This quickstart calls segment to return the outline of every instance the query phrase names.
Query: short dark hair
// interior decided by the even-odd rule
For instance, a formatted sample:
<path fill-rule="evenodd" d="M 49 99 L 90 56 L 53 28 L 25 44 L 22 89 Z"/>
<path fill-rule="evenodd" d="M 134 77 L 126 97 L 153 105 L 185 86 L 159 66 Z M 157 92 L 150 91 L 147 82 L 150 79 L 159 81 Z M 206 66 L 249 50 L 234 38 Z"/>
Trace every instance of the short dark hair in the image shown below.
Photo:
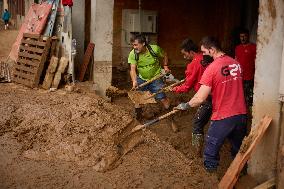
<path fill-rule="evenodd" d="M 239 31 L 239 34 L 248 34 L 249 36 L 249 30 L 245 28 L 241 28 Z"/>
<path fill-rule="evenodd" d="M 221 46 L 217 38 L 210 36 L 206 36 L 205 38 L 204 36 L 200 42 L 200 46 L 204 46 L 205 48 L 209 49 L 213 47 L 218 50 L 221 50 Z"/>
<path fill-rule="evenodd" d="M 198 51 L 198 48 L 196 44 L 189 38 L 188 38 L 184 40 L 181 44 L 180 48 L 187 52 L 193 51 L 196 52 Z"/>
<path fill-rule="evenodd" d="M 147 41 L 146 42 L 146 37 L 142 34 L 136 34 L 131 40 L 131 42 L 134 42 L 135 40 L 139 41 L 137 42 L 141 44 L 143 43 L 146 43 Z"/>
<path fill-rule="evenodd" d="M 8 11 L 6 8 L 5 11 Z"/>

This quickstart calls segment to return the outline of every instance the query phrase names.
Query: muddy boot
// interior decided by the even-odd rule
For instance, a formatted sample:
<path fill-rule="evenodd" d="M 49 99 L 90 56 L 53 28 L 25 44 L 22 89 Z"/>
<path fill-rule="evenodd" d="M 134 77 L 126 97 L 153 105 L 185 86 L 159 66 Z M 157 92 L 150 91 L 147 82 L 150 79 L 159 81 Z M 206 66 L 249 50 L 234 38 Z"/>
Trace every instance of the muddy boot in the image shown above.
<path fill-rule="evenodd" d="M 141 107 L 139 108 L 135 108 L 135 119 L 138 119 L 136 120 L 141 121 L 142 117 L 142 108 Z"/>
<path fill-rule="evenodd" d="M 200 134 L 192 133 L 192 145 L 194 148 L 195 153 L 197 157 L 202 157 L 202 150 L 204 139 L 204 138 L 203 134 Z"/>
<path fill-rule="evenodd" d="M 179 129 L 177 125 L 175 120 L 173 119 L 175 118 L 170 118 L 171 126 L 173 132 L 175 133 L 179 131 Z"/>

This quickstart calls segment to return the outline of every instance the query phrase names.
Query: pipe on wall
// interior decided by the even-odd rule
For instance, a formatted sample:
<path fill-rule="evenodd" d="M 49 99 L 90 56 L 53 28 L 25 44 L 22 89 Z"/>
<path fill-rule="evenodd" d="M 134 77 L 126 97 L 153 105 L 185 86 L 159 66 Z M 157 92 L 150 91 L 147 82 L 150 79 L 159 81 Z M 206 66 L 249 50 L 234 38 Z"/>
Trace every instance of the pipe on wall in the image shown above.
<path fill-rule="evenodd" d="M 282 56 L 282 61 L 281 66 L 280 79 L 279 94 L 279 100 L 282 102 L 284 102 L 284 41 L 283 39 L 283 43 Z"/>

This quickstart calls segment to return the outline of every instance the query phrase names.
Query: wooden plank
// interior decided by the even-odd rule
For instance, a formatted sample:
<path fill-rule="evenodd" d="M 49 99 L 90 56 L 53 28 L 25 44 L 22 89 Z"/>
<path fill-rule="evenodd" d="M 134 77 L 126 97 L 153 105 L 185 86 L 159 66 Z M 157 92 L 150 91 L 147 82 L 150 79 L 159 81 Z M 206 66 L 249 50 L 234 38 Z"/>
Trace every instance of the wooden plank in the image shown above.
<path fill-rule="evenodd" d="M 24 33 L 23 36 L 23 38 L 29 38 L 36 39 L 40 39 L 41 35 L 39 34 L 38 34 Z"/>
<path fill-rule="evenodd" d="M 58 40 L 59 39 L 55 36 L 52 37 L 51 45 L 50 56 L 56 56 L 56 48 Z"/>
<path fill-rule="evenodd" d="M 55 73 L 58 65 L 58 58 L 54 56 L 52 56 L 50 62 L 50 63 L 47 70 L 48 73 Z"/>
<path fill-rule="evenodd" d="M 51 37 L 47 37 L 46 40 L 46 44 L 44 48 L 45 52 L 42 56 L 41 62 L 38 68 L 37 73 L 35 76 L 35 82 L 34 80 L 35 86 L 38 86 L 40 79 L 44 66 L 45 63 L 49 52 L 51 41 Z"/>
<path fill-rule="evenodd" d="M 68 58 L 64 57 L 61 57 L 58 68 L 57 72 L 62 73 L 64 73 L 67 66 L 68 66 L 68 61 L 69 63 Z"/>
<path fill-rule="evenodd" d="M 16 61 L 19 63 L 28 65 L 36 67 L 39 67 L 40 61 L 37 60 L 33 61 L 27 59 L 21 58 L 20 58 Z"/>
<path fill-rule="evenodd" d="M 240 173 L 247 161 L 250 157 L 252 152 L 255 148 L 256 146 L 262 138 L 269 125 L 272 120 L 272 118 L 266 115 L 262 119 L 258 125 L 254 127 L 254 128 L 250 133 L 245 139 L 240 150 L 236 156 L 225 174 L 220 182 L 218 186 L 219 189 L 232 189 L 237 181 Z"/>
<path fill-rule="evenodd" d="M 35 86 L 38 86 L 42 72 L 44 67 L 44 63 L 41 63 L 38 68 L 37 73 L 35 75 L 35 79 L 34 80 Z"/>
<path fill-rule="evenodd" d="M 44 81 L 42 85 L 42 88 L 48 90 L 50 88 L 53 81 L 54 75 L 56 74 L 52 73 L 46 73 Z"/>
<path fill-rule="evenodd" d="M 21 70 L 35 74 L 37 71 L 38 70 L 30 67 L 28 67 L 26 66 L 21 64 L 19 65 L 20 64 L 15 64 L 14 67 L 16 70 Z"/>
<path fill-rule="evenodd" d="M 79 81 L 81 81 L 81 83 L 84 79 L 85 74 L 89 63 L 90 61 L 90 59 L 93 54 L 94 48 L 95 48 L 95 44 L 93 43 L 89 43 L 86 51 L 84 57 L 83 62 L 80 68 Z"/>
<path fill-rule="evenodd" d="M 32 54 L 25 52 L 20 52 L 17 54 L 21 57 L 27 58 L 36 59 L 41 61 L 42 57 L 42 56 L 34 54 Z"/>
<path fill-rule="evenodd" d="M 58 63 L 58 58 L 54 56 L 53 55 L 51 59 L 46 73 L 42 87 L 43 88 L 45 89 L 49 89 L 51 86 L 57 67 Z"/>
<path fill-rule="evenodd" d="M 37 53 L 42 53 L 40 54 L 44 53 L 44 49 L 33 47 L 28 46 L 20 45 L 20 50 L 27 51 L 29 51 Z"/>
<path fill-rule="evenodd" d="M 255 189 L 267 189 L 271 188 L 276 185 L 276 179 L 274 178 L 272 178 L 267 181 L 261 184 L 254 188 Z"/>
<path fill-rule="evenodd" d="M 57 89 L 61 80 L 62 74 L 63 73 L 57 72 L 56 73 L 53 80 L 52 87 L 52 88 L 56 88 Z"/>
<path fill-rule="evenodd" d="M 37 41 L 33 40 L 29 40 L 23 39 L 21 40 L 21 44 L 25 44 L 32 45 L 36 46 L 45 47 L 46 42 Z"/>

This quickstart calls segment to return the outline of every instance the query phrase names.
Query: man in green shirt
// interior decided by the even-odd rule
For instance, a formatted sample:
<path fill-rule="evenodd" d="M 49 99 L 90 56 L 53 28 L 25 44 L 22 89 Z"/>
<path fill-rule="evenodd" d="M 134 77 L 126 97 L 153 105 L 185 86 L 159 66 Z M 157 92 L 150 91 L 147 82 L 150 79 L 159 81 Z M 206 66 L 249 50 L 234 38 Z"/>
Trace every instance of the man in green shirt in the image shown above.
<path fill-rule="evenodd" d="M 159 46 L 155 45 L 151 45 L 147 44 L 146 39 L 143 35 L 139 34 L 134 37 L 132 42 L 133 50 L 129 54 L 128 58 L 128 62 L 130 65 L 130 74 L 132 81 L 132 88 L 135 89 L 141 84 L 153 78 L 161 73 L 162 68 L 160 62 L 161 59 L 163 63 L 164 72 L 169 72 L 168 63 L 168 58 L 166 54 Z M 151 93 L 155 93 L 159 91 L 164 85 L 162 79 L 158 79 L 147 85 L 138 90 L 146 91 L 150 91 Z M 166 97 L 165 93 L 160 93 L 154 97 L 156 100 L 160 100 L 166 109 L 168 109 L 170 105 L 169 99 Z M 135 105 L 135 109 L 136 117 L 139 118 L 141 113 L 141 108 L 139 105 Z"/>

